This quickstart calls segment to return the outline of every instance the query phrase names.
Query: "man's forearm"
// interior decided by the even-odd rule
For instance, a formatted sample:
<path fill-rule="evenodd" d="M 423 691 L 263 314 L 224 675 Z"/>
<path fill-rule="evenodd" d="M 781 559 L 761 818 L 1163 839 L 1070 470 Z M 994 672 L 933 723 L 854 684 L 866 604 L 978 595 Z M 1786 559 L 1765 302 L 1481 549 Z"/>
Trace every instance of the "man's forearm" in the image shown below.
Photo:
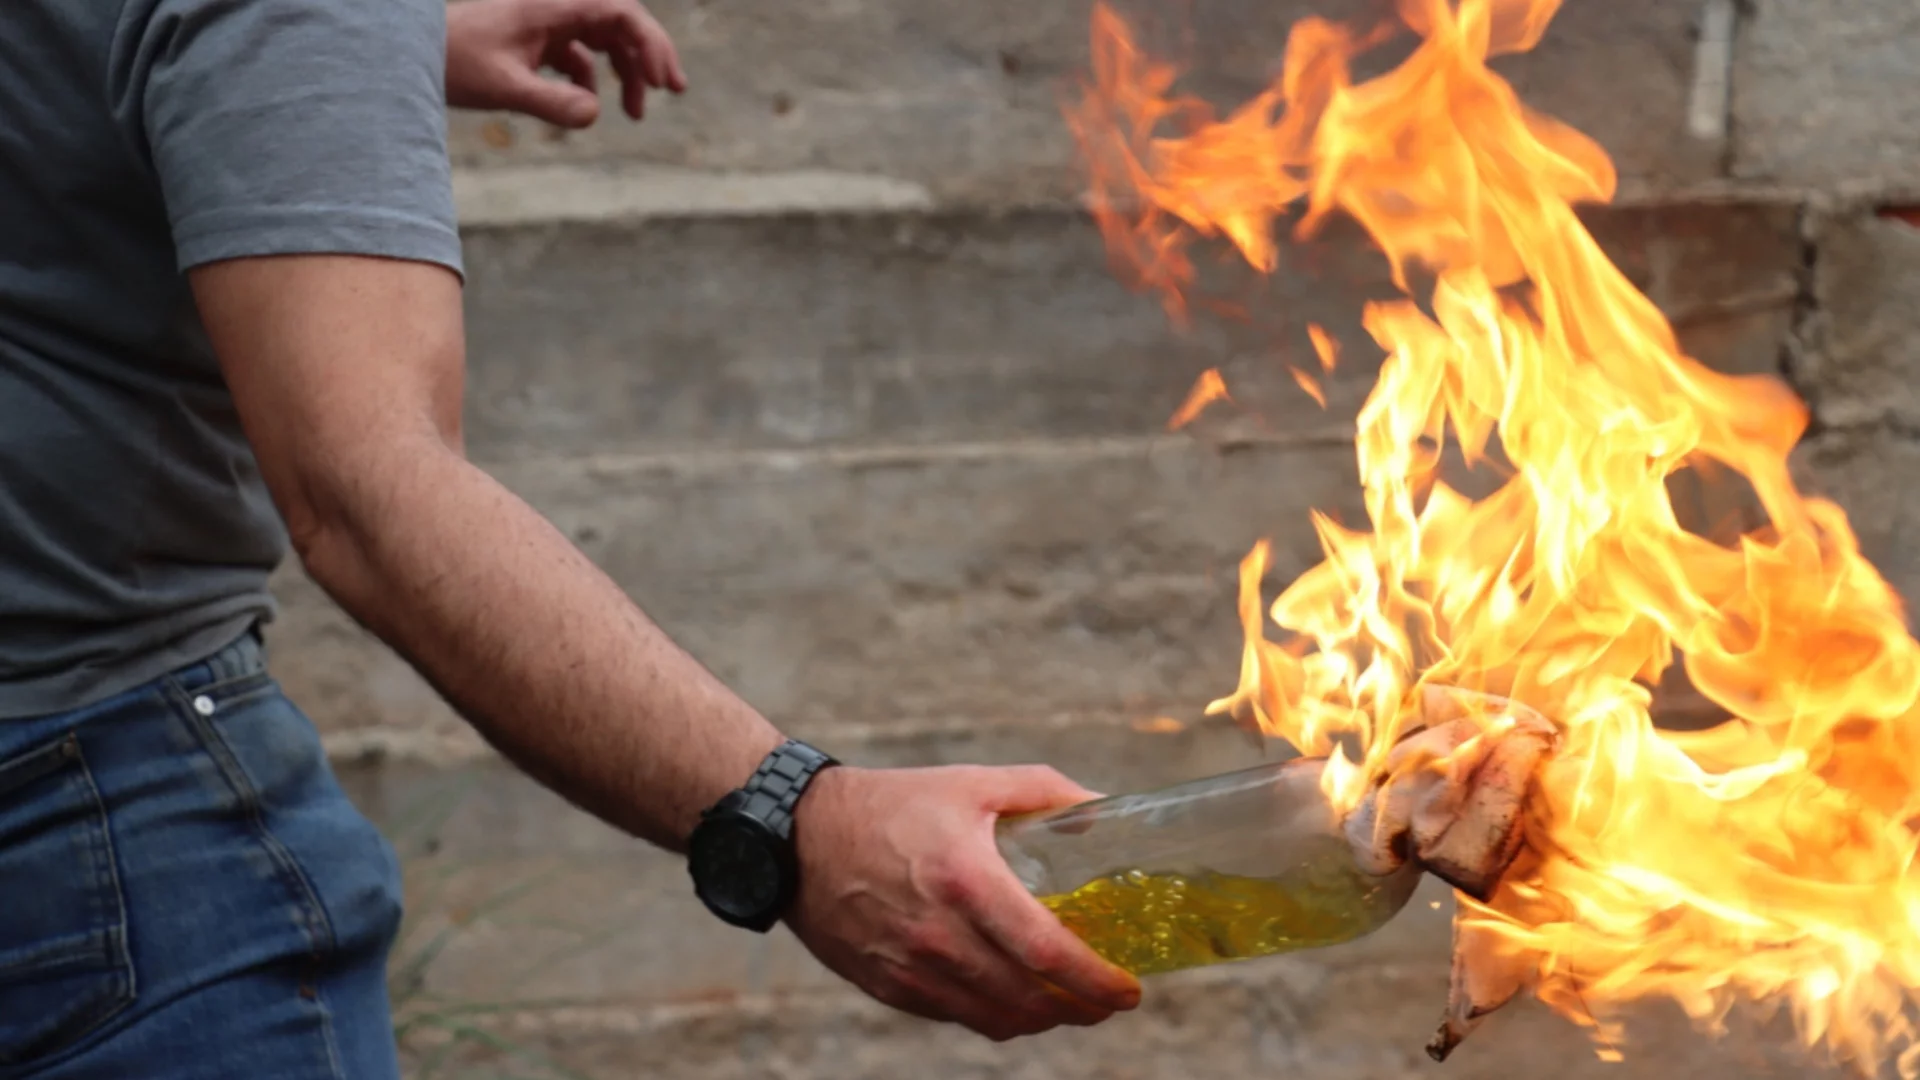
<path fill-rule="evenodd" d="M 423 436 L 419 447 L 387 452 L 355 472 L 362 478 L 299 543 L 308 571 L 351 614 L 396 648 L 498 748 L 531 774 L 597 816 L 663 846 L 679 851 L 702 809 L 745 779 L 781 738 L 777 730 L 676 645 L 552 525 L 510 491 L 435 438 Z"/>
<path fill-rule="evenodd" d="M 555 529 L 459 453 L 465 347 L 459 278 L 445 268 L 401 260 L 315 255 L 234 259 L 198 267 L 188 275 L 260 468 L 312 575 L 348 609 L 411 659 L 488 737 L 534 775 L 607 820 L 669 847 L 682 847 L 703 808 L 746 779 L 781 736 L 668 640 Z M 950 769 L 910 772 L 837 768 L 822 774 L 794 813 L 795 894 L 784 918 L 814 955 L 882 1000 L 921 1015 L 958 1020 L 996 1038 L 1091 1020 L 1138 1003 L 1138 984 L 1086 947 L 1026 892 L 993 845 L 991 823 L 998 815 L 1044 809 L 1089 795 L 1051 770 Z"/>

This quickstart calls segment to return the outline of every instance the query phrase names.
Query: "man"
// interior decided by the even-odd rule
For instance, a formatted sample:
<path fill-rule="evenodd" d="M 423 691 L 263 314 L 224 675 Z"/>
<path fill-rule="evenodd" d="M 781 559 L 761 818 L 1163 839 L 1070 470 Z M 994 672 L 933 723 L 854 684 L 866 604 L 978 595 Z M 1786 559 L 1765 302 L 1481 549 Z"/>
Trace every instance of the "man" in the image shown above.
<path fill-rule="evenodd" d="M 671 42 L 631 0 L 314 0 L 9 0 L 0 6 L 0 1075 L 47 1077 L 395 1077 L 383 968 L 400 909 L 393 853 L 339 792 L 311 726 L 265 674 L 257 628 L 272 612 L 265 581 L 289 546 L 344 608 L 408 659 L 507 757 L 587 810 L 655 844 L 693 852 L 695 889 L 721 917 L 759 930 L 782 920 L 825 964 L 883 1002 L 1000 1038 L 1103 1019 L 1138 1002 L 1138 984 L 1094 956 L 1020 889 L 991 844 L 994 816 L 1084 799 L 1083 790 L 1045 768 L 876 770 L 837 766 L 783 735 L 673 644 L 561 534 L 463 457 L 461 283 L 443 105 L 516 109 L 575 127 L 594 121 L 593 54 L 609 54 L 635 119 L 647 91 L 685 85 Z"/>

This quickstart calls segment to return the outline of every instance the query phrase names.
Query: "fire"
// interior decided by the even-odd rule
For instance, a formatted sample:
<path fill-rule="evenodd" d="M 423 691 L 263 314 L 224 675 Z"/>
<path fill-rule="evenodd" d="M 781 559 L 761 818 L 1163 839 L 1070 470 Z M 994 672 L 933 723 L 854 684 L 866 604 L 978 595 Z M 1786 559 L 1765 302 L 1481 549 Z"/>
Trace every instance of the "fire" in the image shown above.
<path fill-rule="evenodd" d="M 1189 424 L 1214 401 L 1229 399 L 1224 380 L 1217 369 L 1208 368 L 1196 381 L 1186 400 L 1169 421 L 1169 430 L 1177 430 Z"/>
<path fill-rule="evenodd" d="M 1305 19 L 1290 34 L 1282 75 L 1266 91 L 1225 116 L 1175 92 L 1178 71 L 1141 53 L 1123 20 L 1103 5 L 1094 13 L 1092 80 L 1069 116 L 1090 168 L 1092 205 L 1117 264 L 1183 319 L 1192 306 L 1196 246 L 1223 239 L 1258 271 L 1279 266 L 1281 219 L 1303 237 L 1337 214 L 1360 222 L 1389 261 L 1405 299 L 1367 305 L 1362 323 L 1386 358 L 1357 422 L 1356 449 L 1370 529 L 1314 518 L 1326 559 L 1264 605 L 1267 546 L 1256 546 L 1241 565 L 1244 660 L 1237 690 L 1211 706 L 1333 760 L 1329 794 L 1347 804 L 1408 723 L 1424 684 L 1462 687 L 1522 700 L 1562 725 L 1561 747 L 1532 801 L 1526 854 L 1488 904 L 1467 903 L 1466 921 L 1506 962 L 1523 964 L 1540 999 L 1613 1042 L 1623 1004 L 1664 995 L 1712 1027 L 1741 999 L 1789 1006 L 1806 1041 L 1867 1069 L 1896 1057 L 1904 1076 L 1920 1076 L 1920 1052 L 1907 1007 L 1920 983 L 1920 877 L 1912 871 L 1920 797 L 1920 658 L 1898 597 L 1860 553 L 1844 512 L 1795 488 L 1787 462 L 1809 419 L 1802 403 L 1776 379 L 1719 375 L 1682 353 L 1665 318 L 1605 257 L 1574 207 L 1611 200 L 1616 180 L 1609 157 L 1585 135 L 1525 108 L 1487 60 L 1531 48 L 1546 30 L 1558 0 L 1400 0 L 1398 23 L 1376 30 Z M 1713 466 L 1750 483 L 1771 524 L 1729 545 L 1684 529 L 1667 488 L 1677 471 Z M 1733 719 L 1701 734 L 1656 731 L 1650 689 L 1676 664 Z M 1350 74 L 1354 58 L 1408 29 L 1420 40 L 1403 64 L 1369 81 Z M 1442 478 L 1442 450 L 1506 478 L 1490 496 L 1470 499 Z M 1215 373 L 1194 395 L 1199 405 L 1227 395 Z M 1324 369 L 1334 362 L 1331 338 L 1311 335 Z"/>

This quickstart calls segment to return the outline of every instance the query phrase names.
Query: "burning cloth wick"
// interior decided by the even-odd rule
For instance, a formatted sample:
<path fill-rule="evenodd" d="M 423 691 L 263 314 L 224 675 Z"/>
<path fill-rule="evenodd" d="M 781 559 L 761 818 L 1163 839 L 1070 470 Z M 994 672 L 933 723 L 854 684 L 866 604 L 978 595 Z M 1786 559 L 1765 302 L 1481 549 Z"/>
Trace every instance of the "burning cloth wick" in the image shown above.
<path fill-rule="evenodd" d="M 1358 864 L 1368 872 L 1385 875 L 1411 861 L 1473 900 L 1487 902 L 1523 848 L 1528 796 L 1557 742 L 1556 727 L 1527 706 L 1502 698 L 1430 686 L 1422 689 L 1421 726 L 1395 745 L 1369 783 L 1367 794 L 1347 817 L 1344 828 Z M 1511 1001 L 1525 985 L 1525 967 L 1500 963 L 1486 932 L 1456 916 L 1447 1012 L 1427 1052 L 1436 1060 L 1444 1060 L 1485 1016 Z"/>

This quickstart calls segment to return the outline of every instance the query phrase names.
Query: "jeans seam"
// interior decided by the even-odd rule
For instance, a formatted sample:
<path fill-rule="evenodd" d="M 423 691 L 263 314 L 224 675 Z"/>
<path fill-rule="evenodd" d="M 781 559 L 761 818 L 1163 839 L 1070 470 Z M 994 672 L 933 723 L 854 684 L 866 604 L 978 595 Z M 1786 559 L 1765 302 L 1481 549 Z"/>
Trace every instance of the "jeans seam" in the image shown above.
<path fill-rule="evenodd" d="M 138 981 L 129 946 L 127 902 L 119 872 L 117 853 L 112 834 L 112 819 L 78 738 L 78 732 L 69 730 L 62 740 L 72 748 L 72 761 L 99 824 L 100 847 L 93 854 L 105 858 L 106 872 L 102 877 L 98 865 L 91 867 L 97 887 L 106 887 L 115 909 L 115 917 L 106 931 L 110 947 L 116 991 L 111 1004 L 103 1008 L 86 1023 L 66 1033 L 62 1045 L 52 1053 L 32 1061 L 0 1066 L 4 1069 L 23 1066 L 36 1070 L 65 1059 L 131 1007 L 137 998 Z"/>
<path fill-rule="evenodd" d="M 168 698 L 178 714 L 194 730 L 208 754 L 213 758 L 239 801 L 251 831 L 268 853 L 283 881 L 295 891 L 302 918 L 302 930 L 308 937 L 310 958 L 317 963 L 334 945 L 334 932 L 331 921 L 314 887 L 292 854 L 267 825 L 258 791 L 235 754 L 208 718 L 202 716 L 192 707 L 189 695 L 177 683 L 168 686 Z"/>
<path fill-rule="evenodd" d="M 246 700 L 272 687 L 272 676 L 263 670 L 228 675 L 197 685 L 189 686 L 177 677 L 169 677 L 166 682 L 168 690 L 184 697 L 190 701 L 195 697 L 206 696 L 221 704 Z"/>
<path fill-rule="evenodd" d="M 73 733 L 69 732 L 61 738 L 0 760 L 0 797 L 10 796 L 14 790 L 35 782 L 58 771 L 71 755 L 72 748 L 77 746 Z"/>
<path fill-rule="evenodd" d="M 333 1022 L 333 1012 L 326 1001 L 324 989 L 316 982 L 314 992 L 314 1003 L 319 1015 L 323 1038 L 328 1053 L 330 1069 L 335 1080 L 347 1080 L 339 1049 L 337 1035 Z"/>
<path fill-rule="evenodd" d="M 108 931 L 118 967 L 124 978 L 125 986 L 122 1005 L 108 1013 L 101 1022 L 122 1010 L 138 996 L 138 973 L 133 963 L 130 946 L 126 895 L 119 869 L 117 846 L 113 836 L 112 819 L 83 750 L 79 745 L 77 733 L 70 733 L 69 738 L 74 738 L 79 771 L 101 820 L 100 838 L 105 865 L 104 885 L 114 900 L 118 914 L 114 924 Z"/>

